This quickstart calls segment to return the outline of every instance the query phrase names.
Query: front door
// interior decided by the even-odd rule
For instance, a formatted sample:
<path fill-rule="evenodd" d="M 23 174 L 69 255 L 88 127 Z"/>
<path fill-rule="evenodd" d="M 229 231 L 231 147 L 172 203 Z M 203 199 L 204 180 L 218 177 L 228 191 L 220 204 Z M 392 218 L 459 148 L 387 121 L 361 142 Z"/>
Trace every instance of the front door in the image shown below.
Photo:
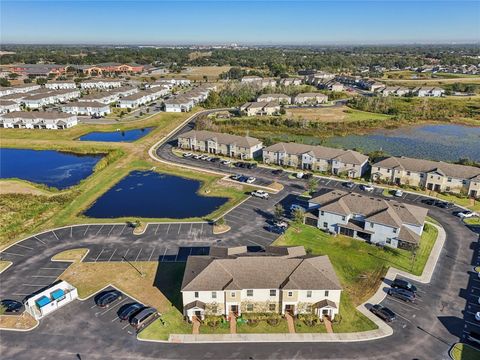
<path fill-rule="evenodd" d="M 439 192 L 440 192 L 441 188 L 442 187 L 438 184 L 435 184 L 434 189 L 434 191 Z"/>
<path fill-rule="evenodd" d="M 285 305 L 285 312 L 288 313 L 292 314 L 293 316 L 294 312 L 294 305 Z"/>
<path fill-rule="evenodd" d="M 238 313 L 238 305 L 231 305 L 230 307 L 230 311 L 236 314 Z"/>

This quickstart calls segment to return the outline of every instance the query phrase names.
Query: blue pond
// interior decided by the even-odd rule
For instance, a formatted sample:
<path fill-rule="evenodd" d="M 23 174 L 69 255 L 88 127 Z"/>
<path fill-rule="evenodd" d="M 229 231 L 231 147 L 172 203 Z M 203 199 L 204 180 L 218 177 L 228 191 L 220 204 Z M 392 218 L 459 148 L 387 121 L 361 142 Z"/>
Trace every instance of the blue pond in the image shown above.
<path fill-rule="evenodd" d="M 209 214 L 228 201 L 228 198 L 200 196 L 197 192 L 201 185 L 200 181 L 187 179 L 177 176 L 162 174 L 150 171 L 133 171 L 98 199 L 84 214 L 89 217 L 98 218 L 136 217 L 153 218 L 167 218 L 180 219 L 192 217 L 201 217 Z"/>
<path fill-rule="evenodd" d="M 378 130 L 366 135 L 352 135 L 343 137 L 339 136 L 327 139 L 324 144 L 330 146 L 348 148 L 355 148 L 367 153 L 376 150 L 382 150 L 391 155 L 422 158 L 436 160 L 455 161 L 461 158 L 469 158 L 472 160 L 480 161 L 480 127 L 472 127 L 448 124 L 446 125 L 427 125 L 406 127 L 390 130 Z"/>
<path fill-rule="evenodd" d="M 95 166 L 103 156 L 101 155 L 84 155 L 48 150 L 34 150 L 22 149 L 0 148 L 0 178 L 17 178 L 43 184 L 52 187 L 63 189 L 77 184 L 83 179 L 91 175 Z"/>
<path fill-rule="evenodd" d="M 92 132 L 82 136 L 77 140 L 84 141 L 91 141 L 114 142 L 132 142 L 139 139 L 143 137 L 152 131 L 155 127 L 147 127 L 149 128 L 135 129 L 123 131 L 105 132 Z"/>

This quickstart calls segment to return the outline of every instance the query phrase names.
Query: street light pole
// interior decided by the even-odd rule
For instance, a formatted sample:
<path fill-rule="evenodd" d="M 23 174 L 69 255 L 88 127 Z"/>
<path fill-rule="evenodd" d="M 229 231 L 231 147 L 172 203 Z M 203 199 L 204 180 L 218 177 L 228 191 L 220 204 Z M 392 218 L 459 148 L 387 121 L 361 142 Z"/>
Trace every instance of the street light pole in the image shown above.
<path fill-rule="evenodd" d="M 129 261 L 124 257 L 126 256 L 122 256 L 122 259 L 125 261 L 131 266 L 143 277 L 144 277 L 144 274 Z"/>

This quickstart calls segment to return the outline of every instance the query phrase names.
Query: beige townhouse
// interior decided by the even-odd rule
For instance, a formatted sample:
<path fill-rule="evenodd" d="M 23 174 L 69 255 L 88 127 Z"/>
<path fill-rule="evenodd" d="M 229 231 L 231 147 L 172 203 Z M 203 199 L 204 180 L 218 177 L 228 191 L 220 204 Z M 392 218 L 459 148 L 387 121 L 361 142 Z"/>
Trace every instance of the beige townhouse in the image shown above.
<path fill-rule="evenodd" d="M 326 316 L 332 319 L 339 313 L 340 301 L 342 288 L 328 256 L 307 256 L 304 247 L 267 247 L 264 253 L 248 253 L 246 246 L 232 248 L 211 247 L 209 256 L 189 256 L 187 262 L 181 288 L 184 315 L 189 321 L 195 316 L 201 320 L 210 315 L 238 316 L 244 313 L 264 313 L 269 312 L 282 314 L 289 313 L 293 315 L 305 313 L 313 313 L 321 317 Z"/>
<path fill-rule="evenodd" d="M 295 104 L 315 104 L 326 103 L 328 100 L 328 96 L 320 93 L 300 93 L 294 97 L 293 102 Z"/>
<path fill-rule="evenodd" d="M 247 116 L 270 116 L 275 114 L 280 111 L 280 105 L 278 102 L 274 101 L 269 102 L 265 101 L 260 101 L 258 102 L 250 102 L 246 103 L 240 107 L 240 113 L 244 114 Z"/>
<path fill-rule="evenodd" d="M 276 102 L 282 104 L 290 104 L 291 102 L 291 97 L 284 94 L 262 94 L 264 95 L 260 95 L 257 99 L 257 102 Z"/>
<path fill-rule="evenodd" d="M 272 164 L 297 168 L 315 171 L 328 172 L 337 175 L 344 174 L 352 178 L 359 178 L 364 174 L 368 167 L 368 157 L 356 151 L 309 145 L 293 143 L 278 143 L 271 146 L 264 148 L 262 153 L 263 161 L 267 164 Z"/>
<path fill-rule="evenodd" d="M 407 185 L 419 187 L 439 192 L 464 193 L 471 197 L 480 197 L 480 168 L 475 167 L 442 162 L 404 157 L 389 157 L 372 164 L 372 180 L 393 183 L 399 185 Z"/>
<path fill-rule="evenodd" d="M 252 159 L 260 155 L 263 145 L 260 140 L 247 136 L 240 136 L 222 133 L 218 133 L 204 130 L 192 130 L 179 135 L 178 140 L 178 147 L 184 149 L 198 151 L 227 156 L 235 158 L 248 159 Z"/>

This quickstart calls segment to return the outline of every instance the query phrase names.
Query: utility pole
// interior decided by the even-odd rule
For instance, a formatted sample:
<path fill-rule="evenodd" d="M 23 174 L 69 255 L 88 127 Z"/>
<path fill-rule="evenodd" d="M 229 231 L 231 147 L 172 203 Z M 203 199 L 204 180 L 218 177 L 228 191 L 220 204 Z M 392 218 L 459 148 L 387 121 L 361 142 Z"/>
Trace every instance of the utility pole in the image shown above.
<path fill-rule="evenodd" d="M 129 261 L 124 257 L 126 256 L 122 256 L 122 259 L 125 261 L 137 271 L 141 276 L 142 277 L 144 277 L 144 274 L 136 267 Z"/>

